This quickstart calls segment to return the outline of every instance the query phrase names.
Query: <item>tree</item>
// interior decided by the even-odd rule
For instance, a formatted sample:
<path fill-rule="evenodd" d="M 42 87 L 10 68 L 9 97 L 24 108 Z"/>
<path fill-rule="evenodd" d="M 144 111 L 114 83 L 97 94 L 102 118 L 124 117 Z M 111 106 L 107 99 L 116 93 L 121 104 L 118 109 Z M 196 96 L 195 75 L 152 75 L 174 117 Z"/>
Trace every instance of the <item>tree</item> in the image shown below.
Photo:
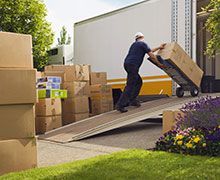
<path fill-rule="evenodd" d="M 209 41 L 207 47 L 206 54 L 210 55 L 210 56 L 214 55 L 216 51 L 220 49 L 220 0 L 211 0 L 209 4 L 204 10 L 207 10 L 205 11 L 210 12 L 210 14 L 206 23 L 206 27 L 209 32 L 210 32 L 212 37 Z"/>
<path fill-rule="evenodd" d="M 67 37 L 67 31 L 65 27 L 66 26 L 63 26 L 61 31 L 60 34 L 60 38 L 56 39 L 58 40 L 58 45 L 65 45 L 66 44 L 67 45 L 71 43 L 71 38 L 68 34 L 68 39 Z"/>
<path fill-rule="evenodd" d="M 3 31 L 11 32 L 28 34 L 32 35 L 33 45 L 33 50 L 34 66 L 40 70 L 46 64 L 48 59 L 47 52 L 53 42 L 54 38 L 51 27 L 51 24 L 46 21 L 47 12 L 46 7 L 42 0 L 0 0 L 0 26 Z"/>

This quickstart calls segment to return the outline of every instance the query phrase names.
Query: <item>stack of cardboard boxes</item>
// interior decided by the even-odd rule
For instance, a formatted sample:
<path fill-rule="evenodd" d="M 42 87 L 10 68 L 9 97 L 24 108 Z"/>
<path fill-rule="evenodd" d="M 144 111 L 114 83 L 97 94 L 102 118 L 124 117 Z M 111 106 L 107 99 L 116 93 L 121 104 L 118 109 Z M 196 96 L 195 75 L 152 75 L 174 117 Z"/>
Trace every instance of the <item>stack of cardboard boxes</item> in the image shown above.
<path fill-rule="evenodd" d="M 107 73 L 105 72 L 93 72 L 90 74 L 91 80 L 90 79 L 91 89 L 90 108 L 91 117 L 92 116 L 100 114 L 114 110 L 113 109 L 113 104 L 112 89 L 110 85 L 107 85 Z"/>
<path fill-rule="evenodd" d="M 62 126 L 62 115 L 61 102 L 61 98 L 67 98 L 67 92 L 66 90 L 62 90 L 60 89 L 61 85 L 61 77 L 51 76 L 45 76 L 47 77 L 38 78 L 37 80 L 38 96 L 39 100 L 36 106 L 36 130 L 37 134 L 42 134 L 48 131 L 58 128 Z"/>
<path fill-rule="evenodd" d="M 37 165 L 37 154 L 35 132 L 35 117 L 34 106 L 37 100 L 35 83 L 36 77 L 36 70 L 33 69 L 32 46 L 32 41 L 31 36 L 12 33 L 0 32 L 0 80 L 1 84 L 0 93 L 0 165 L 0 175 L 6 173 L 14 171 L 18 171 L 36 167 Z"/>
<path fill-rule="evenodd" d="M 61 86 L 62 88 L 67 90 L 68 94 L 68 98 L 63 100 L 62 101 L 62 124 L 65 125 L 84 119 L 89 117 L 89 107 L 88 98 L 90 95 L 90 87 L 89 83 L 90 79 L 90 66 L 88 65 L 53 65 L 45 67 L 45 75 L 48 76 L 60 76 L 62 79 L 63 84 Z"/>

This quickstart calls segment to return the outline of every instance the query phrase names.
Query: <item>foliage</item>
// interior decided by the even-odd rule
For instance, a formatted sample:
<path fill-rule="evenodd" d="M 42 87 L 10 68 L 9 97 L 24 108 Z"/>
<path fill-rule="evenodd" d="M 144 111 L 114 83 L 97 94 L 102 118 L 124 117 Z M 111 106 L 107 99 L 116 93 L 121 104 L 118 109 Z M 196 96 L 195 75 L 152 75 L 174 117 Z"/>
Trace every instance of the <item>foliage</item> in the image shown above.
<path fill-rule="evenodd" d="M 208 97 L 199 98 L 198 100 L 185 104 L 181 109 L 184 115 L 183 116 L 179 115 L 177 121 L 175 129 L 165 134 L 157 141 L 156 146 L 156 150 L 161 150 L 171 152 L 195 155 L 203 155 L 216 156 L 220 156 L 220 98 L 218 97 L 215 98 L 207 96 Z"/>
<path fill-rule="evenodd" d="M 198 99 L 198 100 L 185 104 L 181 109 L 181 110 L 184 114 L 184 116 L 181 116 L 178 118 L 177 125 L 182 129 L 191 127 L 196 128 L 212 128 L 216 127 L 220 125 L 220 97 L 212 98 L 214 97 L 208 96 L 207 97 L 203 97 Z"/>
<path fill-rule="evenodd" d="M 33 50 L 34 64 L 36 68 L 42 68 L 47 62 L 47 51 L 50 47 L 53 42 L 53 34 L 51 28 L 51 24 L 46 21 L 46 17 L 47 13 L 46 7 L 42 0 L 0 0 L 0 26 L 2 31 L 12 32 L 19 33 L 28 34 L 32 35 L 33 45 Z"/>
<path fill-rule="evenodd" d="M 205 129 L 200 129 L 188 128 L 183 130 L 179 129 L 174 130 L 167 133 L 158 140 L 156 144 L 156 150 L 159 150 L 171 152 L 184 154 L 199 155 L 216 156 L 220 156 L 220 126 L 209 130 Z"/>
<path fill-rule="evenodd" d="M 68 179 L 87 180 L 104 179 L 108 180 L 112 179 L 131 179 L 129 180 L 138 179 L 149 180 L 172 179 L 184 180 L 193 179 L 197 179 L 201 180 L 210 179 L 219 179 L 220 175 L 220 158 L 215 157 L 187 156 L 178 154 L 162 152 L 158 152 L 141 150 L 129 150 L 116 153 L 110 155 L 102 156 L 94 158 L 88 160 L 78 161 L 53 167 L 41 168 L 31 170 L 23 172 L 9 174 L 5 176 L 0 177 L 0 180 L 23 179 L 31 179 L 35 180 L 40 179 Z"/>
<path fill-rule="evenodd" d="M 58 38 L 58 45 L 69 45 L 71 42 L 71 38 L 68 34 L 68 38 L 67 36 L 67 31 L 65 27 L 66 26 L 63 26 L 61 31 L 60 34 L 60 38 Z"/>
<path fill-rule="evenodd" d="M 207 30 L 211 33 L 212 37 L 209 41 L 208 44 L 206 52 L 210 56 L 215 54 L 215 51 L 220 49 L 220 0 L 211 0 L 209 4 L 205 9 L 207 12 L 211 12 L 209 17 L 206 23 Z"/>

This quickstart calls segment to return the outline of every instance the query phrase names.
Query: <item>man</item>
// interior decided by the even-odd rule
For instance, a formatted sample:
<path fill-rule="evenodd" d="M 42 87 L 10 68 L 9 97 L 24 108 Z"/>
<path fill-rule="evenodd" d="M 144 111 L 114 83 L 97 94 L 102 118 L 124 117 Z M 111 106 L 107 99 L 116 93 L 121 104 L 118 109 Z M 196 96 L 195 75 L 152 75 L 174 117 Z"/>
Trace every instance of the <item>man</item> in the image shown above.
<path fill-rule="evenodd" d="M 153 53 L 159 50 L 164 48 L 165 44 L 163 44 L 160 46 L 151 50 L 148 45 L 144 42 L 144 35 L 140 32 L 139 32 L 135 34 L 135 41 L 131 46 L 128 53 L 127 57 L 125 58 L 124 67 L 127 73 L 127 83 L 123 93 L 121 95 L 116 105 L 116 108 L 119 112 L 124 113 L 128 111 L 125 108 L 127 105 L 139 107 L 141 106 L 140 102 L 136 99 L 140 92 L 142 85 L 142 79 L 140 75 L 139 74 L 139 69 L 143 62 L 145 54 L 147 53 L 153 62 L 161 68 L 165 68 L 165 66 L 159 62 L 157 58 Z"/>

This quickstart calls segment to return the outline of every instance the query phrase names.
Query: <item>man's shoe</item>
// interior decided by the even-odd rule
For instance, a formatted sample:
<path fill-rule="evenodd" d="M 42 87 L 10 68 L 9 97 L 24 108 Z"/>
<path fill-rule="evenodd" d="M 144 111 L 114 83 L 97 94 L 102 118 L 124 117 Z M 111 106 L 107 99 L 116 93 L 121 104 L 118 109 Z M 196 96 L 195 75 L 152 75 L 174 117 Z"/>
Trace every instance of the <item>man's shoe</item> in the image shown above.
<path fill-rule="evenodd" d="M 125 113 L 129 111 L 123 107 L 117 107 L 116 110 L 122 113 Z"/>
<path fill-rule="evenodd" d="M 131 102 L 130 105 L 131 106 L 140 107 L 141 105 L 141 103 L 140 102 L 136 100 L 136 101 Z"/>

